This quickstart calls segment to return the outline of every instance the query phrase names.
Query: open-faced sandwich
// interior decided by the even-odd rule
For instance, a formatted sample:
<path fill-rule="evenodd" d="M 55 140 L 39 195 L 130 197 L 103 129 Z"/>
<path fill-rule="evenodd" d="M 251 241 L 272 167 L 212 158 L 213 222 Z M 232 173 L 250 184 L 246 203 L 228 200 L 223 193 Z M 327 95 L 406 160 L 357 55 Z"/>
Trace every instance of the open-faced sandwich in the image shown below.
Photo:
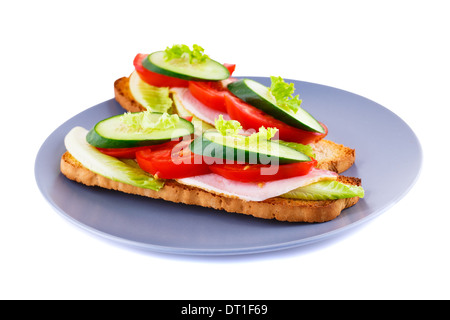
<path fill-rule="evenodd" d="M 201 46 L 174 45 L 170 48 L 147 55 L 138 54 L 134 61 L 135 70 L 131 75 L 114 81 L 115 98 L 127 112 L 107 119 L 102 119 L 92 128 L 74 127 L 65 138 L 66 151 L 61 160 L 61 172 L 70 179 L 85 184 L 190 205 L 196 205 L 268 219 L 295 222 L 322 222 L 334 219 L 346 208 L 354 205 L 365 195 L 359 178 L 340 176 L 355 162 L 355 150 L 325 139 L 328 132 L 327 126 L 302 108 L 299 96 L 294 96 L 295 88 L 280 77 L 271 77 L 271 86 L 267 87 L 253 80 L 231 78 L 235 65 L 219 63 L 205 55 Z"/>

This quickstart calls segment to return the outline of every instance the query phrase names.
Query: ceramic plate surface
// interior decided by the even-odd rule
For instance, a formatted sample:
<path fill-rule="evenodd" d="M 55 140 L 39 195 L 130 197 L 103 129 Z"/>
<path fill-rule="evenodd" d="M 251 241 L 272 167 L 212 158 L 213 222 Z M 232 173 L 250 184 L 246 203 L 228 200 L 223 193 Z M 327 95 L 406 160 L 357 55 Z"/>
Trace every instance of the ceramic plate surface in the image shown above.
<path fill-rule="evenodd" d="M 125 112 L 114 99 L 103 102 L 80 113 L 57 128 L 44 142 L 38 153 L 35 164 L 35 175 L 38 186 L 44 196 L 57 211 L 74 223 L 94 233 L 123 244 L 159 252 L 183 254 L 212 255 L 245 254 L 285 249 L 308 244 L 331 237 L 369 220 L 384 212 L 401 199 L 410 189 L 418 177 L 422 162 L 422 150 L 416 135 L 404 121 L 383 106 L 358 95 L 331 87 L 301 81 L 285 80 L 294 84 L 303 101 L 302 106 L 329 127 L 328 139 L 356 149 L 356 164 L 343 175 L 360 177 L 366 194 L 354 207 L 344 210 L 338 218 L 329 222 L 318 224 L 288 223 L 258 219 L 243 215 L 194 206 L 190 206 L 125 194 L 120 192 L 84 186 L 69 180 L 59 172 L 60 157 L 65 152 L 64 137 L 75 125 L 89 129 L 100 120 Z M 253 78 L 251 78 L 269 86 L 270 78 Z"/>

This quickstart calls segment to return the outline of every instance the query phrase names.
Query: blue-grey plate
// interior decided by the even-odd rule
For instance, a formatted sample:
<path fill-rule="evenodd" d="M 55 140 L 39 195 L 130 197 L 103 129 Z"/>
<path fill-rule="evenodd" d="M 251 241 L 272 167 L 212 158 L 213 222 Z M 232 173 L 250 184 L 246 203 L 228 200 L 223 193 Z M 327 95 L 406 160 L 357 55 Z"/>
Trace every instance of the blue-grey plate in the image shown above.
<path fill-rule="evenodd" d="M 356 164 L 344 174 L 348 176 L 361 177 L 366 196 L 354 206 L 343 211 L 339 217 L 329 222 L 317 224 L 287 223 L 260 219 L 201 207 L 178 204 L 82 185 L 69 180 L 60 173 L 59 165 L 61 155 L 65 152 L 64 137 L 75 126 L 82 126 L 89 130 L 99 120 L 125 112 L 114 99 L 103 102 L 84 111 L 59 126 L 44 142 L 38 153 L 35 164 L 35 177 L 42 194 L 57 211 L 74 223 L 94 233 L 126 245 L 165 253 L 209 255 L 245 254 L 285 249 L 308 244 L 334 236 L 371 219 L 384 212 L 406 195 L 417 179 L 422 163 L 422 153 L 420 144 L 415 134 L 405 122 L 386 108 L 361 96 L 331 87 L 301 81 L 287 80 L 294 84 L 303 101 L 303 107 L 328 126 L 329 132 L 328 139 L 356 149 Z M 252 78 L 268 86 L 270 78 Z"/>

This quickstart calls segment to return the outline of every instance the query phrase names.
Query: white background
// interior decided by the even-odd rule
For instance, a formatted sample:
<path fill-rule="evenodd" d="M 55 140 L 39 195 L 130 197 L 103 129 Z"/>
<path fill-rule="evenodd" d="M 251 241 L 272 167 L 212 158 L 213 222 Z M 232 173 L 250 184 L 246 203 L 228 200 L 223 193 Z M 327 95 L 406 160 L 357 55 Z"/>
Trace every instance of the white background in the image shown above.
<path fill-rule="evenodd" d="M 449 299 L 449 242 L 450 210 L 448 204 L 448 119 L 450 79 L 449 10 L 447 1 L 264 1 L 113 1 L 3 1 L 0 5 L 1 131 L 0 298 L 7 299 L 432 299 Z M 424 165 L 419 179 L 412 189 L 400 202 L 377 218 L 339 237 L 312 245 L 278 252 L 236 257 L 193 257 L 135 251 L 100 239 L 71 224 L 54 210 L 41 195 L 34 178 L 34 162 L 41 143 L 63 122 L 90 107 L 113 97 L 113 81 L 133 71 L 132 60 L 136 53 L 157 51 L 175 43 L 200 44 L 218 61 L 237 63 L 236 75 L 270 76 L 274 75 L 328 85 L 359 94 L 383 105 L 405 120 L 421 140 L 424 156 Z"/>

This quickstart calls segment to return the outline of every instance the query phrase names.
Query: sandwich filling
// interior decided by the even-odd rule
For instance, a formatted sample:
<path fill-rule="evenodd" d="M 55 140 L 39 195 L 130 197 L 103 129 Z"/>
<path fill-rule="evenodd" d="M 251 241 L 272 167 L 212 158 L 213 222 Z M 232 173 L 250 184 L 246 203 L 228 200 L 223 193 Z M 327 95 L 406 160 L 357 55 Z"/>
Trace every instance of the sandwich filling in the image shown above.
<path fill-rule="evenodd" d="M 329 133 L 326 126 L 301 107 L 302 101 L 298 95 L 294 96 L 295 89 L 293 84 L 285 83 L 281 77 L 271 77 L 272 84 L 268 87 L 249 79 L 238 80 L 231 77 L 236 66 L 232 64 L 221 64 L 205 55 L 202 47 L 194 45 L 192 49 L 185 45 L 175 45 L 169 49 L 148 54 L 138 54 L 134 60 L 135 70 L 129 78 L 130 91 L 135 100 L 145 108 L 145 112 L 120 115 L 102 120 L 89 130 L 79 127 L 73 128 L 65 138 L 65 145 L 69 153 L 89 170 L 110 179 L 143 188 L 159 191 L 168 179 L 213 193 L 249 201 L 262 201 L 276 197 L 306 200 L 330 200 L 365 196 L 363 188 L 338 182 L 338 173 L 316 168 L 317 162 L 310 144 L 321 140 Z"/>

